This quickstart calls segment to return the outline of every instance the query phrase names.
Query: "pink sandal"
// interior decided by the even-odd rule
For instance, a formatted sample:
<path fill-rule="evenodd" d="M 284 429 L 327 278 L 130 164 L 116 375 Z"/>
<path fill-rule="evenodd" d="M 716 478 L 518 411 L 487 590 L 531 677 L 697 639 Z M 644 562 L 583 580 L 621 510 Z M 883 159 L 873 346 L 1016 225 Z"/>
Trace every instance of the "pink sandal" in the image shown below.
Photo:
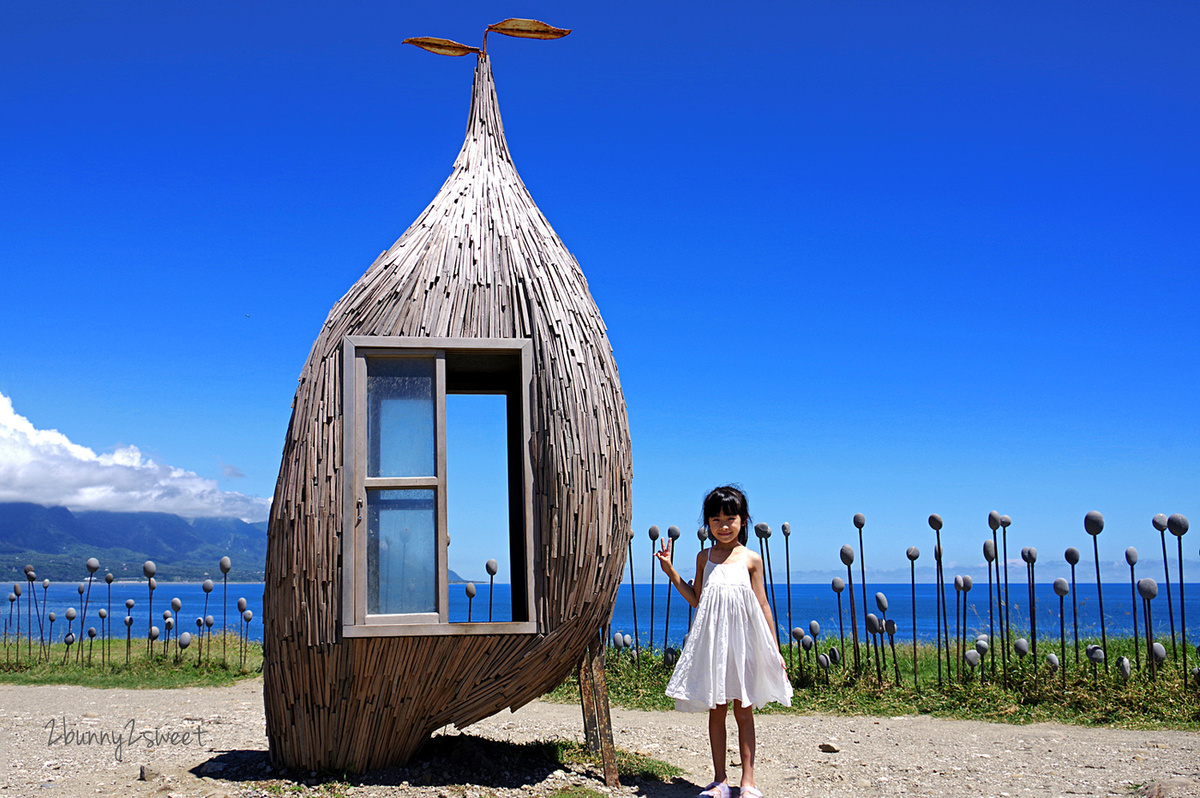
<path fill-rule="evenodd" d="M 731 794 L 728 784 L 724 782 L 712 782 L 698 795 L 702 798 L 730 798 Z"/>
<path fill-rule="evenodd" d="M 739 798 L 763 798 L 763 793 L 757 787 L 744 787 L 739 789 Z"/>

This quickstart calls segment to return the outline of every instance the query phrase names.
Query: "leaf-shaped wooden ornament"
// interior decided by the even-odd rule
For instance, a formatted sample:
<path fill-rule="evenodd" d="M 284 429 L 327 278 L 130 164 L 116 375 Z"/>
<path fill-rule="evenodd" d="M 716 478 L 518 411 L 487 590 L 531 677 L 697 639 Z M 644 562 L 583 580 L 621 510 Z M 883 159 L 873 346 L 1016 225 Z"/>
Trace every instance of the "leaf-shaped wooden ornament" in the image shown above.
<path fill-rule="evenodd" d="M 470 53 L 480 53 L 480 49 L 450 40 L 432 37 L 414 37 L 405 39 L 403 43 L 411 44 L 433 53 L 450 56 L 463 56 Z"/>
<path fill-rule="evenodd" d="M 515 37 L 541 39 L 554 39 L 563 37 L 570 33 L 571 29 L 556 28 L 538 20 L 514 18 L 510 18 L 498 23 L 488 26 L 487 30 Z"/>

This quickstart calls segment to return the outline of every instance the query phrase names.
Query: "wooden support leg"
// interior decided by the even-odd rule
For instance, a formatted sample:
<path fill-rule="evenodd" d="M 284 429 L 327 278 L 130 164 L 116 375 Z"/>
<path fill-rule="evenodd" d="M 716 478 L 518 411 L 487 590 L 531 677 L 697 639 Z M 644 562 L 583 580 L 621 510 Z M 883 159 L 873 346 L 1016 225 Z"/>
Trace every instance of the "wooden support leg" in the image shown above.
<path fill-rule="evenodd" d="M 620 785 L 616 763 L 615 750 L 604 669 L 604 644 L 598 636 L 590 644 L 579 669 L 580 690 L 586 740 L 589 751 L 600 751 L 606 785 L 613 788 Z"/>

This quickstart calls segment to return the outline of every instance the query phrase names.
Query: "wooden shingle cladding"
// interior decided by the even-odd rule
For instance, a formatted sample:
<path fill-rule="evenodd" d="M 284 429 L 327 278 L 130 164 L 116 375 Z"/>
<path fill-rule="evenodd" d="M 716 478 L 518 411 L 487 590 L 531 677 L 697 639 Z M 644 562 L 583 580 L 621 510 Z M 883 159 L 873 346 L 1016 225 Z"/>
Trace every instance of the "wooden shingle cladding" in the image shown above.
<path fill-rule="evenodd" d="M 266 571 L 264 693 L 271 754 L 278 765 L 358 771 L 406 761 L 430 732 L 450 722 L 462 727 L 509 707 L 518 707 L 558 684 L 579 662 L 588 643 L 610 615 L 624 562 L 631 518 L 631 453 L 625 405 L 605 327 L 579 267 L 532 200 L 513 165 L 505 142 L 488 57 L 478 58 L 466 138 L 449 178 L 423 213 L 332 308 L 301 373 L 271 513 Z M 344 636 L 342 553 L 346 488 L 343 461 L 343 342 L 349 337 L 528 339 L 532 348 L 532 384 L 529 407 L 535 633 L 365 637 Z"/>

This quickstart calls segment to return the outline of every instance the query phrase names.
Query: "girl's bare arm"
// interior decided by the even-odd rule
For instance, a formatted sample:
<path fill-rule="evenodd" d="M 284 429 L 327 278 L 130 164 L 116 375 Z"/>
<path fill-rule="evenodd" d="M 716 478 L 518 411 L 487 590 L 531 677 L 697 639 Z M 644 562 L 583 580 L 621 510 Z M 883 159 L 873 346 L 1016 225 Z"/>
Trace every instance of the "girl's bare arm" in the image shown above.
<path fill-rule="evenodd" d="M 686 583 L 673 565 L 671 552 L 667 538 L 662 538 L 662 548 L 654 553 L 663 571 L 684 599 L 693 607 L 698 606 L 702 588 L 703 574 L 703 564 L 704 552 L 698 554 L 696 560 L 696 576 L 692 585 Z"/>

